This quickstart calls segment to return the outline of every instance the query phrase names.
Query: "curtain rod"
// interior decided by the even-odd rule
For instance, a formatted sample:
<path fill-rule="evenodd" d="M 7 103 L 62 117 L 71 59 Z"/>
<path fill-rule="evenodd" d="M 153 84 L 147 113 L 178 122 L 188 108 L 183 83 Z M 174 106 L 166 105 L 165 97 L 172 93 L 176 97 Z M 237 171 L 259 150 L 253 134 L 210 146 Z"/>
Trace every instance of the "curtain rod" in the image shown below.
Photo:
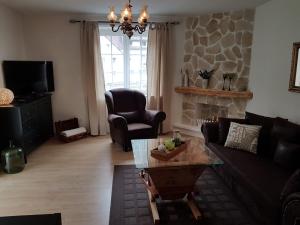
<path fill-rule="evenodd" d="M 181 23 L 177 21 L 173 21 L 171 22 L 148 22 L 148 24 L 156 24 L 165 23 L 173 25 L 178 25 Z M 71 23 L 78 23 L 86 21 L 90 21 L 88 20 L 78 20 L 72 19 L 68 21 Z M 101 20 L 97 20 L 93 22 L 97 22 L 101 24 L 110 24 L 110 22 L 108 21 Z M 139 22 L 132 22 L 133 24 L 137 24 Z M 116 22 L 116 24 L 119 24 L 119 22 Z"/>

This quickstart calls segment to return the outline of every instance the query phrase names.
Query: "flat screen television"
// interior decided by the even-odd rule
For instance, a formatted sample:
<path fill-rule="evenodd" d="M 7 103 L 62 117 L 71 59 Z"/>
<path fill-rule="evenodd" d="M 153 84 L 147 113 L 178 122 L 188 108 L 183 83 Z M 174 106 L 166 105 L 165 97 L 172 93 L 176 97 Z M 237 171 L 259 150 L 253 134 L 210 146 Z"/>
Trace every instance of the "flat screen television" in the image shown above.
<path fill-rule="evenodd" d="M 35 94 L 41 94 L 54 91 L 53 65 L 52 61 L 3 61 L 3 70 L 5 85 L 8 89 L 12 90 L 15 96 L 25 96 Z"/>

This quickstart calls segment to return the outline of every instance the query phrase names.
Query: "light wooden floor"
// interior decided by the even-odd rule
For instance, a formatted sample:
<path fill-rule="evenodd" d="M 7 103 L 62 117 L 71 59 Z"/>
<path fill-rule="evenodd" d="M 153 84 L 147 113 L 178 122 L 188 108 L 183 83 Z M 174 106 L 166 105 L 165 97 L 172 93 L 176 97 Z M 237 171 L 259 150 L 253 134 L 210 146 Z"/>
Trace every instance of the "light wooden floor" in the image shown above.
<path fill-rule="evenodd" d="M 28 159 L 28 164 L 23 172 L 14 175 L 0 174 L 0 216 L 53 213 L 58 212 L 62 213 L 62 217 L 63 225 L 108 225 L 109 217 L 113 171 L 113 165 L 118 164 L 133 164 L 133 157 L 132 152 L 123 152 L 121 148 L 117 144 L 112 144 L 110 138 L 108 137 L 91 137 L 75 142 L 67 144 L 63 144 L 54 139 L 49 141 L 31 154 Z"/>

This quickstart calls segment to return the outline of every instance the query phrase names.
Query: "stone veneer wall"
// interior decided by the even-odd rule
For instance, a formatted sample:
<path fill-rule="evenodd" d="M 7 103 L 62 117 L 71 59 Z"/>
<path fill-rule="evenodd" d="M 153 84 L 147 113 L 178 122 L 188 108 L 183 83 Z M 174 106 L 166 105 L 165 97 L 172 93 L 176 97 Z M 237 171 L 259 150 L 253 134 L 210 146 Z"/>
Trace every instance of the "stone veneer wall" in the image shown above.
<path fill-rule="evenodd" d="M 209 88 L 218 89 L 222 89 L 223 85 L 223 73 L 236 73 L 237 77 L 232 82 L 232 90 L 237 90 L 242 91 L 247 90 L 248 86 L 249 71 L 251 56 L 252 38 L 253 26 L 255 11 L 251 9 L 245 9 L 245 10 L 221 13 L 215 13 L 204 15 L 197 17 L 187 17 L 185 23 L 185 31 L 184 54 L 183 72 L 189 76 L 189 86 L 202 87 L 202 78 L 196 73 L 200 70 L 209 70 L 214 69 L 215 71 L 209 83 Z M 197 114 L 196 116 L 197 103 L 211 104 L 228 107 L 228 117 L 243 117 L 245 112 L 246 100 L 214 97 L 200 96 L 190 94 L 183 97 L 183 108 L 182 123 L 190 125 L 196 125 Z"/>

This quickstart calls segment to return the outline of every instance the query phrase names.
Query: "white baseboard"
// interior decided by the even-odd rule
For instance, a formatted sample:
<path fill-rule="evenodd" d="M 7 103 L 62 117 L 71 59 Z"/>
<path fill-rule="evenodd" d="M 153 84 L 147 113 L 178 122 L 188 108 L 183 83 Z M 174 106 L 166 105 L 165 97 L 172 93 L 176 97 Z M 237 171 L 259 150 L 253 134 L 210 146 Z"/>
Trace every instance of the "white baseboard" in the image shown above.
<path fill-rule="evenodd" d="M 173 126 L 173 127 L 175 130 L 179 130 L 182 133 L 190 136 L 199 137 L 203 137 L 202 133 L 201 132 L 200 127 L 187 125 L 178 123 L 174 123 Z"/>

